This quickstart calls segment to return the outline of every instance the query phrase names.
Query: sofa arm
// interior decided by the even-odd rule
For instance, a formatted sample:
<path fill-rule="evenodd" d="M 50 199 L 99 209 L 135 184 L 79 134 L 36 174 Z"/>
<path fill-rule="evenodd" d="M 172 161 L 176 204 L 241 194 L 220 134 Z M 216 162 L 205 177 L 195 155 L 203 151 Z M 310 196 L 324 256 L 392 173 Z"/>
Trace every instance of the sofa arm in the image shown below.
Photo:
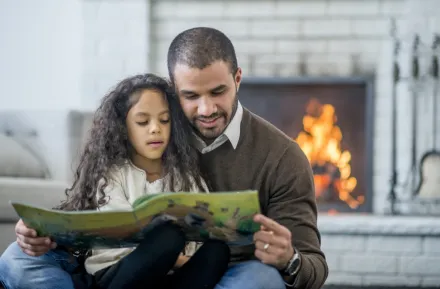
<path fill-rule="evenodd" d="M 64 192 L 68 185 L 68 184 L 64 182 L 44 179 L 16 178 L 0 177 L 0 222 L 16 222 L 19 218 L 17 214 L 9 202 L 12 201 L 25 203 L 45 208 L 52 208 L 60 204 L 60 202 L 66 198 Z"/>

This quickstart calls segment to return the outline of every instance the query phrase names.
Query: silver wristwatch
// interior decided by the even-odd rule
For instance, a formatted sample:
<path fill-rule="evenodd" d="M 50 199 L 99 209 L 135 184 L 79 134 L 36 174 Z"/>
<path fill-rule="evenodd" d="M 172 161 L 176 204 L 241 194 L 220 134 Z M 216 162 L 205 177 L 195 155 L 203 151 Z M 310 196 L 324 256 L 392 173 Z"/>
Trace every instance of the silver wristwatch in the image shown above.
<path fill-rule="evenodd" d="M 286 268 L 283 273 L 287 276 L 295 276 L 299 272 L 301 265 L 301 257 L 298 251 L 299 250 L 294 249 L 295 251 L 295 252 L 292 258 L 289 262 Z"/>

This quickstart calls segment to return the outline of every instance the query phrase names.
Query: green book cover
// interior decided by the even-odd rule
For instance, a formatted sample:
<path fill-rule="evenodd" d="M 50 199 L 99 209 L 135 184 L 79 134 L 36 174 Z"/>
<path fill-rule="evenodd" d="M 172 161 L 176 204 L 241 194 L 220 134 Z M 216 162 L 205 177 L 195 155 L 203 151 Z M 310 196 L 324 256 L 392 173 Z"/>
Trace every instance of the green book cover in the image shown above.
<path fill-rule="evenodd" d="M 27 226 L 36 230 L 39 236 L 49 236 L 59 245 L 71 248 L 85 249 L 96 248 L 115 248 L 136 246 L 142 239 L 144 234 L 156 226 L 165 222 L 173 222 L 179 225 L 186 234 L 188 241 L 195 241 L 202 242 L 208 239 L 220 239 L 232 246 L 240 246 L 252 243 L 254 233 L 259 230 L 259 225 L 253 222 L 253 216 L 260 212 L 260 208 L 257 191 L 239 191 L 235 192 L 195 193 L 164 193 L 142 196 L 133 203 L 132 210 L 128 211 L 80 211 L 70 212 L 40 208 L 26 204 L 10 201 L 19 216 Z"/>

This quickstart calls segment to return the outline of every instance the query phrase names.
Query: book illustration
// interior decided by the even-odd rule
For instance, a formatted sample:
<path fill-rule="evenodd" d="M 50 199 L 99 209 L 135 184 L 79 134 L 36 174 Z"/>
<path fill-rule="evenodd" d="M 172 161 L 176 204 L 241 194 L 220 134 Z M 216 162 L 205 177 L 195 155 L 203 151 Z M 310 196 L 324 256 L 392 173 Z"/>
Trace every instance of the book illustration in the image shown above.
<path fill-rule="evenodd" d="M 259 230 L 259 225 L 253 222 L 253 216 L 260 212 L 258 193 L 254 191 L 238 191 L 240 192 L 198 193 L 164 193 L 142 196 L 133 203 L 132 210 L 128 211 L 83 211 L 69 212 L 45 209 L 24 204 L 11 202 L 13 207 L 26 225 L 36 230 L 39 236 L 49 236 L 60 245 L 77 248 L 107 248 L 132 247 L 141 242 L 146 232 L 161 224 L 168 222 L 173 222 L 179 225 L 186 235 L 188 241 L 202 242 L 208 239 L 220 239 L 232 246 L 246 245 L 252 243 L 254 233 Z"/>

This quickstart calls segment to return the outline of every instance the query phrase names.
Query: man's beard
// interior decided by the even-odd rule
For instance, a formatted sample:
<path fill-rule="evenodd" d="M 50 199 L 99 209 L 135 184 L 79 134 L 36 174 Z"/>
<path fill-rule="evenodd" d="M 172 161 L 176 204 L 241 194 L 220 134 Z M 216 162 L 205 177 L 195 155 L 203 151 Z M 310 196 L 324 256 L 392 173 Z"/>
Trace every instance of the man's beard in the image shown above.
<path fill-rule="evenodd" d="M 216 138 L 222 134 L 226 129 L 235 115 L 237 110 L 238 104 L 238 94 L 235 95 L 235 100 L 233 104 L 231 115 L 229 118 L 227 112 L 223 110 L 218 111 L 215 113 L 207 117 L 203 116 L 197 116 L 193 118 L 191 122 L 196 132 L 205 142 L 210 143 Z M 198 120 L 210 120 L 218 118 L 224 120 L 224 126 L 219 132 L 217 127 L 212 128 L 212 129 L 200 127 L 198 125 Z"/>

